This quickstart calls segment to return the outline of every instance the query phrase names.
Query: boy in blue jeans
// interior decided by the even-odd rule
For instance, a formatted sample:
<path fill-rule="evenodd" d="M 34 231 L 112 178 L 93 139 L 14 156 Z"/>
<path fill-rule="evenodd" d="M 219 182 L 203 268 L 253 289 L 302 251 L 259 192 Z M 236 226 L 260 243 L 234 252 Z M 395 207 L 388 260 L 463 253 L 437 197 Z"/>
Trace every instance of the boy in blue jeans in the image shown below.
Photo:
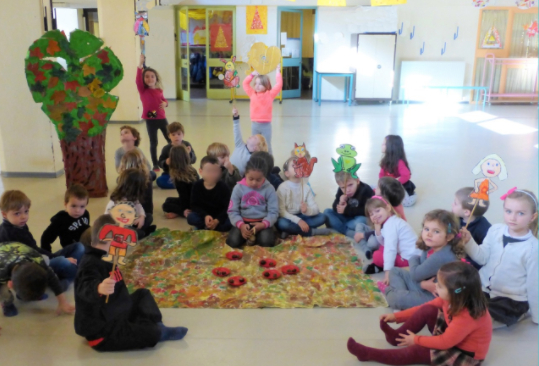
<path fill-rule="evenodd" d="M 77 265 L 84 253 L 84 246 L 80 243 L 71 244 L 53 254 L 49 251 L 38 247 L 34 238 L 26 224 L 29 218 L 29 209 L 31 205 L 31 201 L 23 192 L 16 190 L 8 190 L 3 193 L 0 199 L 0 209 L 3 218 L 3 222 L 0 226 L 0 242 L 16 242 L 24 244 L 39 252 L 43 256 L 60 280 L 64 291 L 74 279 L 77 272 Z"/>
<path fill-rule="evenodd" d="M 357 223 L 366 223 L 365 210 L 366 201 L 375 194 L 371 187 L 357 179 L 352 178 L 350 172 L 337 172 L 335 176 L 336 181 L 339 186 L 332 209 L 327 209 L 323 212 L 326 217 L 326 226 L 335 230 L 348 237 L 353 238 L 355 234 L 355 228 Z"/>

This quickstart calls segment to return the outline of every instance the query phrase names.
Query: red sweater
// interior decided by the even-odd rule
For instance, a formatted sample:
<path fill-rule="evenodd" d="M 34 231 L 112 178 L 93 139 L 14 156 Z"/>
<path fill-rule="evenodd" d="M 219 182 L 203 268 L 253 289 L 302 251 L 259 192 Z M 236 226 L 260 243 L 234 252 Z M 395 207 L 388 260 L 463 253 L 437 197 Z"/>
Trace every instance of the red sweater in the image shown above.
<path fill-rule="evenodd" d="M 476 360 L 484 360 L 488 351 L 492 335 L 492 322 L 491 317 L 488 311 L 481 317 L 477 319 L 473 319 L 467 310 L 463 310 L 450 321 L 448 317 L 448 309 L 449 303 L 440 298 L 436 298 L 428 303 L 396 313 L 395 316 L 398 323 L 402 323 L 412 316 L 416 311 L 420 311 L 422 306 L 431 305 L 443 310 L 444 317 L 448 326 L 443 334 L 436 336 L 415 336 L 415 344 L 432 349 L 445 350 L 453 347 L 457 347 L 463 351 L 474 352 Z"/>
<path fill-rule="evenodd" d="M 272 119 L 272 111 L 273 101 L 282 89 L 282 75 L 278 71 L 276 74 L 276 84 L 271 89 L 259 94 L 249 85 L 253 78 L 253 75 L 249 75 L 244 79 L 243 86 L 246 93 L 250 98 L 250 113 L 251 121 L 265 123 L 270 123 Z"/>
<path fill-rule="evenodd" d="M 146 119 L 165 119 L 166 117 L 164 109 L 160 109 L 160 105 L 162 101 L 167 102 L 168 107 L 168 101 L 164 97 L 162 89 L 152 89 L 145 86 L 143 79 L 143 71 L 141 68 L 137 68 L 136 84 L 140 97 L 143 106 L 143 110 L 141 118 Z M 153 118 L 148 118 L 148 111 L 157 111 L 157 116 Z"/>
<path fill-rule="evenodd" d="M 398 173 L 396 174 L 391 174 L 382 168 L 381 169 L 379 174 L 379 178 L 381 178 L 387 176 L 395 178 L 402 184 L 404 184 L 410 180 L 411 174 L 410 170 L 407 167 L 403 160 L 399 160 L 397 169 Z"/>

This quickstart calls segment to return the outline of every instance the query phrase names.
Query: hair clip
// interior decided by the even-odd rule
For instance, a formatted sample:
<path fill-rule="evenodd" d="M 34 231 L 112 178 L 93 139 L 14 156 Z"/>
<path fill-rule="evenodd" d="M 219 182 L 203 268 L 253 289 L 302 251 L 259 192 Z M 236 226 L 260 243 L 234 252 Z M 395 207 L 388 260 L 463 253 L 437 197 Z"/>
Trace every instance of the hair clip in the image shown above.
<path fill-rule="evenodd" d="M 451 230 L 452 226 L 450 222 L 448 225 L 447 233 L 450 234 L 451 232 Z"/>
<path fill-rule="evenodd" d="M 463 289 L 467 288 L 464 286 L 462 288 L 458 288 L 454 290 L 456 291 L 453 291 L 457 294 L 461 293 Z"/>

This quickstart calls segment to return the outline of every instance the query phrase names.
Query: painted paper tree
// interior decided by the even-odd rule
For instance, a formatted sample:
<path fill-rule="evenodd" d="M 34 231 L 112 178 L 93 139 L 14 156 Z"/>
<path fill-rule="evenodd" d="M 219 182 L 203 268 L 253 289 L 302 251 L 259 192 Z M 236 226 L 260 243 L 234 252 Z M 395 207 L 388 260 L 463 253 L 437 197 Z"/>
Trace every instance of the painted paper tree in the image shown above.
<path fill-rule="evenodd" d="M 68 41 L 64 33 L 54 29 L 46 33 L 31 45 L 25 61 L 26 79 L 35 103 L 42 103 L 42 109 L 54 125 L 58 134 L 62 150 L 67 186 L 77 183 L 82 184 L 88 191 L 91 197 L 104 197 L 107 193 L 105 162 L 105 140 L 107 124 L 118 103 L 119 98 L 108 93 L 123 79 L 123 70 L 121 62 L 108 47 L 103 47 L 103 41 L 87 32 L 76 30 L 72 32 Z M 66 70 L 57 62 L 56 58 L 64 58 L 69 68 Z"/>
<path fill-rule="evenodd" d="M 251 29 L 262 29 L 264 28 L 258 11 L 258 7 L 257 6 L 255 12 L 251 26 Z"/>

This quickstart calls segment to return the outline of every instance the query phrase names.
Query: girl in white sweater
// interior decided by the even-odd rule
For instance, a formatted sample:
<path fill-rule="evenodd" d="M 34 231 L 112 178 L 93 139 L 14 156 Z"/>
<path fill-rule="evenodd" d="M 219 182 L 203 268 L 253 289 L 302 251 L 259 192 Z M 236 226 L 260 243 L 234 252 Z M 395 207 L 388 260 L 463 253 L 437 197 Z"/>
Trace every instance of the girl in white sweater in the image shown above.
<path fill-rule="evenodd" d="M 416 246 L 418 237 L 411 226 L 407 222 L 400 218 L 393 208 L 384 197 L 375 195 L 366 202 L 365 210 L 374 226 L 376 238 L 380 244 L 380 248 L 373 253 L 373 263 L 366 268 L 365 273 L 374 273 L 376 268 L 385 270 L 385 279 L 377 285 L 383 293 L 386 286 L 389 285 L 389 271 L 395 267 L 408 267 L 408 260 L 413 256 L 421 256 L 421 251 Z"/>
<path fill-rule="evenodd" d="M 491 227 L 481 245 L 477 245 L 466 228 L 461 229 L 462 236 L 466 243 L 465 251 L 474 261 L 483 266 L 479 272 L 484 292 L 489 300 L 489 311 L 493 319 L 508 326 L 517 323 L 530 309 L 533 322 L 538 324 L 538 241 L 537 237 L 538 223 L 538 202 L 536 196 L 528 190 L 521 190 L 514 187 L 501 197 L 504 202 L 504 218 L 505 224 L 496 224 Z"/>
<path fill-rule="evenodd" d="M 283 239 L 290 235 L 300 235 L 304 236 L 323 235 L 329 235 L 332 231 L 326 228 L 319 229 L 325 222 L 325 215 L 320 213 L 318 206 L 315 201 L 312 191 L 303 179 L 295 177 L 294 162 L 295 157 L 290 157 L 285 163 L 283 167 L 284 176 L 288 179 L 279 186 L 277 192 L 279 203 L 279 213 L 280 217 L 275 225 L 281 233 Z"/>

